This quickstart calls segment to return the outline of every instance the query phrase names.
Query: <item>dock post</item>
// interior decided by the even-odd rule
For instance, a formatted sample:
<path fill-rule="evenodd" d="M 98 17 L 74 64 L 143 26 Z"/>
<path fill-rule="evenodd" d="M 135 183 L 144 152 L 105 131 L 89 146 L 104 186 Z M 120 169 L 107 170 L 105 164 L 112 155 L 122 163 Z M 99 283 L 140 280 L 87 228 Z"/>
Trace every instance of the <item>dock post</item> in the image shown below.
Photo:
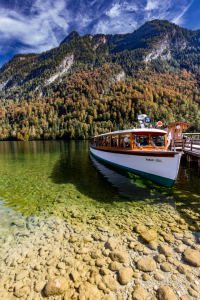
<path fill-rule="evenodd" d="M 191 162 L 191 156 L 189 155 L 187 155 L 187 161 L 190 162 Z"/>
<path fill-rule="evenodd" d="M 200 168 L 200 158 L 198 158 L 198 168 Z"/>

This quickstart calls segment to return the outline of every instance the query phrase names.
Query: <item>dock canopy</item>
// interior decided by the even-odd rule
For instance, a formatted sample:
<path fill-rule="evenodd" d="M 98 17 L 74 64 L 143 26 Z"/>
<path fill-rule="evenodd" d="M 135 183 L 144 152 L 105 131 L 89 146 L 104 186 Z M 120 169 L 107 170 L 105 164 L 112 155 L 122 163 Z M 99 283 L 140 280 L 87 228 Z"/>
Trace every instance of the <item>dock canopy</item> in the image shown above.
<path fill-rule="evenodd" d="M 164 127 L 164 131 L 165 129 L 168 133 L 171 132 L 172 138 L 173 139 L 182 139 L 184 134 L 183 131 L 184 130 L 189 128 L 194 125 L 193 124 L 185 122 L 178 120 L 180 121 L 177 121 L 173 123 L 169 124 L 165 126 Z"/>

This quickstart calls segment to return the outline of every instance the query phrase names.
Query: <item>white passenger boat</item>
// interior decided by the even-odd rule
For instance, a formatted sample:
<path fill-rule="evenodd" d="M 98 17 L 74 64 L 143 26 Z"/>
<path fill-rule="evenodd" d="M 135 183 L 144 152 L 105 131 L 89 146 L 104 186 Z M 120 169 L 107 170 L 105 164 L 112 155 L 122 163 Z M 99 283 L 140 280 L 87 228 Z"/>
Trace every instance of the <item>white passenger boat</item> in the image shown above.
<path fill-rule="evenodd" d="M 145 128 L 134 129 L 111 132 L 93 137 L 90 142 L 90 149 L 91 153 L 94 157 L 112 165 L 126 170 L 144 177 L 151 181 L 167 187 L 172 187 L 177 177 L 181 158 L 181 153 L 168 150 L 167 137 L 167 132 L 161 129 Z"/>

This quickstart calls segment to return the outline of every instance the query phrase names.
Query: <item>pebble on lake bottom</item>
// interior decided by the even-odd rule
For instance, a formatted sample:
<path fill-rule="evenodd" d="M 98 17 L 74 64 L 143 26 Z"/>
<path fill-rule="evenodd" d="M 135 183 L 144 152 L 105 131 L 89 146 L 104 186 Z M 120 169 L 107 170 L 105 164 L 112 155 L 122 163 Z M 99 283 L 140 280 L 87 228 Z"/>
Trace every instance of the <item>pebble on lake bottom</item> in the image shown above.
<path fill-rule="evenodd" d="M 139 300 L 153 299 L 160 300 L 184 300 L 192 298 L 199 299 L 199 282 L 200 273 L 198 269 L 200 256 L 200 252 L 196 249 L 199 243 L 192 232 L 172 233 L 166 235 L 166 239 L 160 239 L 159 233 L 148 230 L 148 226 L 140 223 L 130 232 L 118 233 L 107 228 L 100 227 L 95 231 L 82 231 L 74 226 L 56 217 L 45 219 L 34 216 L 26 219 L 31 221 L 31 231 L 25 229 L 15 232 L 6 242 L 0 244 L 0 248 L 2 260 L 0 267 L 0 298 L 4 299 L 41 300 L 44 294 L 49 299 L 62 300 L 74 299 L 101 300 L 111 300 L 115 299 L 122 300 L 132 299 Z M 29 222 L 24 220 L 27 227 Z M 157 236 L 157 239 L 149 240 Z"/>

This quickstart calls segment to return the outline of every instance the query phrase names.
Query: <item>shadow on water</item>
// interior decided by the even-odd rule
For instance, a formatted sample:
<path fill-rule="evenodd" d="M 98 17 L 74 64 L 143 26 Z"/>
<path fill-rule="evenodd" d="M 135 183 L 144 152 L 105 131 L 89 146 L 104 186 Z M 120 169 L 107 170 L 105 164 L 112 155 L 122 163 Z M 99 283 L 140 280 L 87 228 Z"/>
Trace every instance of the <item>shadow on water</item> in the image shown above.
<path fill-rule="evenodd" d="M 200 183 L 198 169 L 194 166 L 186 164 L 183 159 L 181 164 L 177 181 L 172 189 L 163 187 L 136 175 L 119 169 L 101 162 L 90 155 L 88 151 L 81 155 L 79 151 L 63 153 L 55 165 L 51 174 L 51 178 L 54 183 L 61 184 L 72 183 L 80 193 L 88 197 L 92 198 L 101 203 L 113 203 L 120 202 L 126 204 L 127 201 L 131 202 L 132 206 L 143 206 L 151 204 L 153 209 L 154 204 L 167 205 L 175 209 L 186 222 L 186 229 L 190 226 L 195 226 L 190 229 L 198 229 L 200 224 L 199 220 L 200 214 Z"/>
<path fill-rule="evenodd" d="M 54 166 L 50 177 L 54 183 L 61 184 L 65 184 L 69 183 L 73 184 L 80 193 L 101 202 L 109 202 L 118 201 L 122 202 L 129 201 L 140 202 L 151 201 L 152 203 L 157 202 L 170 201 L 166 199 L 173 195 L 171 189 L 159 186 L 138 176 L 101 162 L 90 155 L 88 150 L 83 156 L 79 151 L 61 153 L 63 154 L 61 156 Z"/>
<path fill-rule="evenodd" d="M 176 217 L 176 213 L 174 200 L 172 196 L 172 190 L 164 187 L 159 186 L 138 176 L 103 163 L 92 157 L 89 152 L 88 143 L 84 144 L 84 148 L 80 148 L 82 144 L 78 142 L 74 144 L 74 151 L 71 150 L 62 152 L 59 158 L 53 167 L 50 177 L 53 183 L 61 187 L 64 186 L 69 186 L 69 196 L 70 206 L 64 214 L 69 222 L 79 225 L 78 222 L 87 223 L 91 226 L 98 227 L 99 225 L 103 226 L 107 226 L 113 230 L 127 231 L 131 232 L 134 224 L 138 223 L 147 224 L 155 229 L 160 227 L 163 220 L 171 220 L 171 223 Z"/>

